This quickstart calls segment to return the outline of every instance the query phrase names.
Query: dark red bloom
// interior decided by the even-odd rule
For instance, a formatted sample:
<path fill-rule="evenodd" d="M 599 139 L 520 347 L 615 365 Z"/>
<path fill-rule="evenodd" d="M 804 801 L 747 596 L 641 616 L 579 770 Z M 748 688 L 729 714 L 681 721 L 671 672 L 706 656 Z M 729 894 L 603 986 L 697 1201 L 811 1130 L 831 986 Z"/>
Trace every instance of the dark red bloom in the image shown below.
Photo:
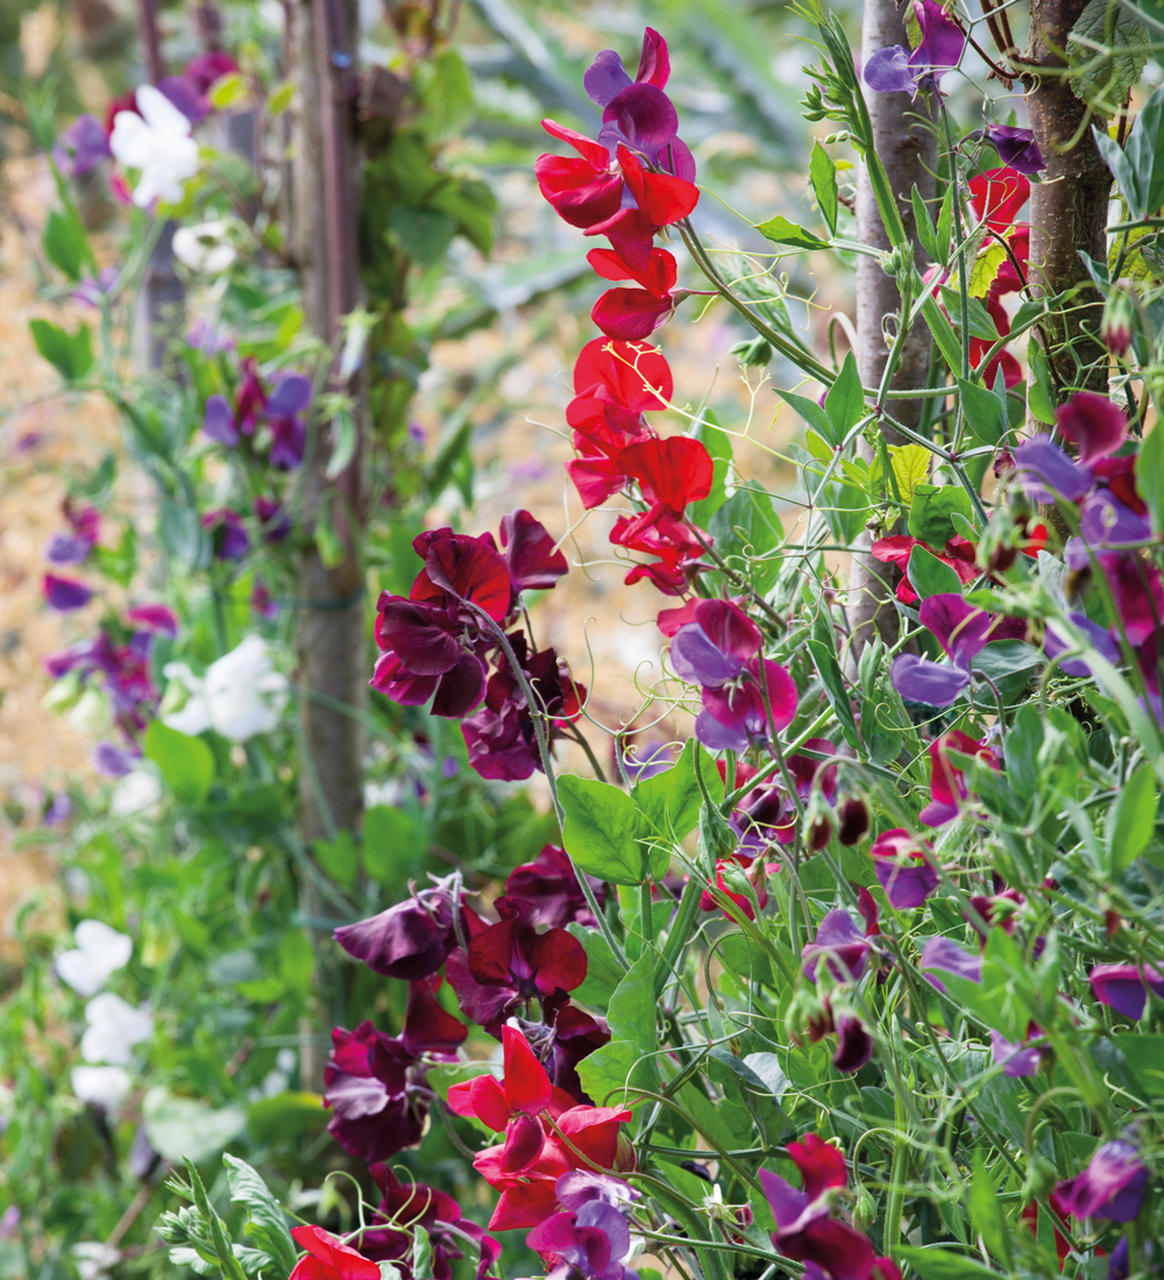
<path fill-rule="evenodd" d="M 500 539 L 513 591 L 518 593 L 527 589 L 551 589 L 560 577 L 568 572 L 568 565 L 563 554 L 555 548 L 553 540 L 543 525 L 526 510 L 518 509 L 503 517 L 500 526 Z"/>
<path fill-rule="evenodd" d="M 419 980 L 437 973 L 456 944 L 453 891 L 456 878 L 451 876 L 368 919 L 336 929 L 333 936 L 343 949 L 369 966 L 374 972 L 398 979 Z"/>
<path fill-rule="evenodd" d="M 503 919 L 474 936 L 467 949 L 457 948 L 448 957 L 445 974 L 456 992 L 462 1011 L 496 1037 L 505 1019 L 535 1001 L 541 1009 L 564 1002 L 566 994 L 584 981 L 587 969 L 586 953 L 580 942 L 564 929 L 554 928 L 539 934 L 532 924 L 532 910 L 527 904 L 501 897 L 494 904 Z"/>
<path fill-rule="evenodd" d="M 343 1243 L 318 1226 L 306 1225 L 291 1228 L 291 1236 L 306 1252 L 290 1273 L 289 1280 L 380 1280 L 380 1269 L 377 1264 Z"/>
<path fill-rule="evenodd" d="M 548 843 L 541 849 L 533 862 L 520 865 L 511 871 L 505 883 L 505 897 L 523 900 L 533 908 L 533 923 L 562 928 L 573 921 L 592 928 L 595 921 L 581 889 L 574 866 L 562 847 Z M 606 884 L 588 875 L 588 880 L 599 903 L 603 902 L 606 892 Z"/>

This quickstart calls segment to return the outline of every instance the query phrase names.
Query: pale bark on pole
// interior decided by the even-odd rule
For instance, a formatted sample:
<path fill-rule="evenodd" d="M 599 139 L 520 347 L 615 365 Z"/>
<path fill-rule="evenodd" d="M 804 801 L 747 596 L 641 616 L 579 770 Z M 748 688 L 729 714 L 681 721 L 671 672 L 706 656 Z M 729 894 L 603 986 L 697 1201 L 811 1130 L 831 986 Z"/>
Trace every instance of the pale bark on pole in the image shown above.
<path fill-rule="evenodd" d="M 915 185 L 924 199 L 933 200 L 936 188 L 937 150 L 936 133 L 924 120 L 929 109 L 926 95 L 911 102 L 908 94 L 866 91 L 865 96 L 872 124 L 874 148 L 885 169 L 919 266 L 922 252 L 917 241 L 911 194 Z M 859 539 L 852 558 L 848 613 L 851 637 L 849 660 L 853 667 L 874 633 L 896 640 L 897 616 L 891 601 L 891 567 L 874 560 L 869 553 L 873 533 L 865 532 Z M 857 363 L 863 386 L 879 387 L 889 357 L 883 322 L 897 311 L 901 302 L 897 285 L 874 258 L 860 257 L 857 264 L 856 297 Z M 861 57 L 863 66 L 877 49 L 909 44 L 902 17 L 892 0 L 865 0 Z M 932 345 L 927 327 L 919 319 L 904 345 L 903 358 L 889 385 L 896 391 L 927 385 Z M 856 197 L 857 237 L 862 243 L 887 251 L 889 242 L 864 165 L 859 170 Z M 893 400 L 892 414 L 908 426 L 916 426 L 921 417 L 921 401 Z M 887 430 L 888 443 L 899 443 L 896 433 Z M 863 444 L 864 456 L 871 461 L 874 452 Z"/>
<path fill-rule="evenodd" d="M 1074 94 L 1069 80 L 1060 75 L 1036 75 L 1029 82 L 1026 99 L 1030 124 L 1046 164 L 1041 183 L 1032 186 L 1030 209 L 1030 296 L 1048 298 L 1081 283 L 1090 291 L 1072 303 L 1070 317 L 1052 316 L 1042 326 L 1048 343 L 1046 352 L 1060 399 L 1066 399 L 1066 389 L 1084 387 L 1107 392 L 1107 353 L 1098 336 L 1103 304 L 1079 255 L 1082 250 L 1100 263 L 1106 260 L 1106 225 L 1111 176 L 1098 151 L 1089 124 L 1104 125 L 1103 119 L 1089 118 L 1086 105 Z M 1071 30 L 1083 12 L 1087 0 L 1032 0 L 1028 65 L 1057 71 L 1066 65 L 1062 56 Z M 1031 419 L 1033 430 L 1045 430 L 1044 426 Z"/>
<path fill-rule="evenodd" d="M 362 488 L 362 436 L 364 415 L 356 398 L 357 445 L 350 463 L 333 479 L 326 474 L 332 452 L 331 423 L 319 422 L 305 485 L 304 525 L 309 530 L 318 518 L 329 518 L 344 546 L 344 559 L 333 568 L 325 565 L 314 542 L 305 548 L 300 559 L 298 677 L 303 758 L 300 793 L 302 833 L 306 842 L 358 827 L 362 812 L 363 729 L 359 717 L 366 703 L 367 686 L 364 585 L 359 555 L 359 527 L 366 510 Z M 290 41 L 297 88 L 293 141 L 293 246 L 299 267 L 306 324 L 321 341 L 332 345 L 339 334 L 341 318 L 356 307 L 359 297 L 358 235 L 359 173 L 353 129 L 356 74 L 352 24 L 344 0 L 300 0 L 289 5 Z"/>

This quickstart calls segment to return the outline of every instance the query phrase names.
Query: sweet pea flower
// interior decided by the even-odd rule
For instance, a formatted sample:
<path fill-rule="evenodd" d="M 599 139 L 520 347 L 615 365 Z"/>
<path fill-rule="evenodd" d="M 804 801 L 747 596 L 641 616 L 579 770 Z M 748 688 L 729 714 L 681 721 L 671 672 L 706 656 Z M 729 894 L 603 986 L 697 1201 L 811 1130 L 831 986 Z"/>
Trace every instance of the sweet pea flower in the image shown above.
<path fill-rule="evenodd" d="M 646 270 L 641 270 L 630 264 L 615 250 L 595 249 L 588 252 L 587 259 L 598 275 L 612 281 L 634 280 L 640 288 L 607 290 L 596 302 L 591 313 L 592 320 L 603 333 L 613 338 L 631 340 L 646 338 L 668 318 L 685 293 L 673 294 L 678 276 L 674 256 L 665 250 L 652 249 Z"/>
<path fill-rule="evenodd" d="M 418 980 L 437 973 L 456 944 L 454 920 L 456 875 L 444 879 L 368 919 L 336 929 L 333 936 L 344 950 L 379 974 L 399 979 Z"/>
<path fill-rule="evenodd" d="M 1090 621 L 1084 613 L 1077 611 L 1067 613 L 1066 618 L 1076 630 L 1081 631 L 1090 643 L 1103 658 L 1114 665 L 1120 663 L 1121 657 L 1118 645 L 1109 631 Z M 1043 648 L 1049 660 L 1056 661 L 1060 655 L 1077 648 L 1076 643 L 1064 629 L 1053 623 L 1048 623 L 1045 630 Z M 1091 670 L 1084 657 L 1057 662 L 1064 674 L 1075 676 L 1088 676 Z"/>
<path fill-rule="evenodd" d="M 1149 990 L 1159 998 L 1164 999 L 1164 976 L 1154 967 L 1149 965 L 1139 966 L 1127 964 L 1101 964 L 1092 967 L 1087 975 L 1096 999 L 1124 1016 L 1137 1021 L 1143 1017 L 1147 1006 L 1147 995 Z"/>
<path fill-rule="evenodd" d="M 698 740 L 711 750 L 727 749 L 741 752 L 769 741 L 773 735 L 788 727 L 795 716 L 800 697 L 794 680 L 785 668 L 772 660 L 753 658 L 743 667 L 740 682 L 718 688 L 703 688 L 703 709 L 696 718 L 695 733 Z"/>
<path fill-rule="evenodd" d="M 1003 1065 L 1005 1075 L 1014 1078 L 1036 1075 L 1042 1068 L 1043 1051 L 1037 1047 L 1024 1047 L 1026 1040 L 1021 1044 L 1015 1044 L 1006 1040 L 996 1029 L 990 1032 L 992 1060 L 997 1064 Z M 1041 1035 L 1038 1029 L 1033 1023 L 1026 1039 Z"/>
<path fill-rule="evenodd" d="M 73 931 L 77 948 L 61 953 L 54 965 L 58 977 L 81 996 L 92 997 L 105 986 L 112 974 L 126 965 L 132 954 L 132 939 L 98 920 L 88 919 L 80 922 Z"/>
<path fill-rule="evenodd" d="M 556 1262 L 546 1280 L 589 1280 L 638 1280 L 638 1273 L 626 1265 L 634 1252 L 629 1225 L 621 1212 L 615 1207 L 599 1200 L 585 1202 L 576 1212 L 555 1214 L 538 1223 L 527 1237 L 527 1246 Z"/>
<path fill-rule="evenodd" d="M 82 608 L 92 599 L 93 593 L 92 589 L 82 582 L 57 575 L 45 573 L 43 580 L 43 592 L 47 605 L 56 612 L 70 612 Z"/>
<path fill-rule="evenodd" d="M 931 801 L 919 815 L 919 820 L 931 826 L 940 826 L 958 817 L 961 811 L 961 805 L 969 796 L 963 771 L 950 760 L 948 752 L 952 751 L 979 759 L 997 772 L 1000 766 L 997 755 L 983 742 L 972 738 L 958 730 L 948 730 L 930 743 L 928 749 L 931 767 Z"/>
<path fill-rule="evenodd" d="M 1088 391 L 1079 391 L 1074 394 L 1069 401 L 1056 407 L 1055 413 L 1058 429 L 1065 438 L 1078 446 L 1080 464 L 1087 466 L 1113 454 L 1122 446 L 1128 435 L 1128 422 L 1124 411 L 1107 396 Z"/>
<path fill-rule="evenodd" d="M 541 849 L 533 862 L 520 865 L 511 871 L 505 883 L 505 897 L 522 900 L 532 906 L 536 923 L 554 927 L 564 927 L 573 921 L 594 928 L 595 922 L 579 883 L 576 870 L 564 849 L 554 844 L 547 844 Z M 606 884 L 588 875 L 587 880 L 601 906 L 606 896 Z"/>
<path fill-rule="evenodd" d="M 67 500 L 63 505 L 63 511 L 71 531 L 53 535 L 45 549 L 44 555 L 49 562 L 58 566 L 78 564 L 84 561 L 92 551 L 98 540 L 100 524 L 100 513 L 90 505 L 76 511 Z"/>
<path fill-rule="evenodd" d="M 106 1066 L 87 1065 L 74 1068 L 70 1074 L 70 1082 L 74 1094 L 80 1101 L 97 1107 L 106 1112 L 117 1112 L 129 1094 L 132 1087 L 131 1077 L 123 1067 L 114 1065 Z"/>
<path fill-rule="evenodd" d="M 1068 1211 L 1077 1219 L 1102 1218 L 1118 1222 L 1131 1222 L 1139 1214 L 1145 1196 L 1148 1173 L 1133 1145 L 1123 1139 L 1106 1143 L 1097 1150 L 1082 1173 L 1056 1188 Z"/>
<path fill-rule="evenodd" d="M 810 981 L 815 982 L 818 964 L 823 961 L 834 978 L 841 982 L 859 980 L 865 971 L 871 946 L 868 940 L 870 934 L 869 927 L 863 934 L 845 909 L 834 909 L 825 916 L 818 928 L 814 941 L 803 946 L 803 970 Z M 872 927 L 876 927 L 876 906 L 866 890 L 862 889 L 862 906 L 868 905 L 873 911 Z"/>
<path fill-rule="evenodd" d="M 935 892 L 939 881 L 938 874 L 930 860 L 928 843 L 916 841 L 905 829 L 899 828 L 879 834 L 869 850 L 874 859 L 876 876 L 894 910 L 912 910 L 919 906 Z"/>
<path fill-rule="evenodd" d="M 163 673 L 188 692 L 188 699 L 181 709 L 162 716 L 163 724 L 194 737 L 210 728 L 230 741 L 240 743 L 258 735 L 271 732 L 281 723 L 288 696 L 289 682 L 274 666 L 270 645 L 260 635 L 249 635 L 233 650 L 211 664 L 203 678 L 196 677 L 184 663 L 169 663 Z"/>
<path fill-rule="evenodd" d="M 1003 165 L 1027 176 L 1033 176 L 1047 167 L 1031 129 L 1013 126 L 990 124 L 982 133 L 983 139 L 996 150 Z"/>
<path fill-rule="evenodd" d="M 103 160 L 111 157 L 109 138 L 102 124 L 92 114 L 84 113 L 63 133 L 53 150 L 53 157 L 58 167 L 65 176 L 80 177 L 91 171 Z"/>
<path fill-rule="evenodd" d="M 298 1245 L 307 1251 L 291 1271 L 288 1280 L 381 1280 L 381 1271 L 379 1265 L 343 1243 L 322 1228 L 314 1225 L 291 1227 L 291 1234 Z"/>
<path fill-rule="evenodd" d="M 957 68 L 967 42 L 963 31 L 938 0 L 915 0 L 914 13 L 921 32 L 919 47 L 909 52 L 902 45 L 879 49 L 869 59 L 864 70 L 864 80 L 875 92 L 907 92 L 913 100 L 921 88 L 938 88 L 939 81 L 946 72 Z"/>
<path fill-rule="evenodd" d="M 249 548 L 249 537 L 241 516 L 229 508 L 219 508 L 204 513 L 201 518 L 201 524 L 209 533 L 215 559 L 227 562 L 237 561 L 245 557 Z"/>
<path fill-rule="evenodd" d="M 635 79 L 632 83 L 618 52 L 611 50 L 601 50 L 583 76 L 583 87 L 588 96 L 597 106 L 605 108 L 633 83 L 648 83 L 660 89 L 665 88 L 670 72 L 669 54 L 666 41 L 656 30 L 647 27 L 644 32 L 640 60 Z"/>
<path fill-rule="evenodd" d="M 198 168 L 198 145 L 191 136 L 191 121 L 157 89 L 144 84 L 135 92 L 136 111 L 121 111 L 115 116 L 109 145 L 113 155 L 124 167 L 140 171 L 140 177 L 133 193 L 133 204 L 146 209 L 156 198 L 173 205 L 183 199 L 185 181 L 196 173 Z"/>
<path fill-rule="evenodd" d="M 921 965 L 925 979 L 939 992 L 945 994 L 947 989 L 940 979 L 934 976 L 929 970 L 948 973 L 979 984 L 982 979 L 983 960 L 980 956 L 972 955 L 959 945 L 944 937 L 936 937 L 928 940 L 922 950 Z"/>
<path fill-rule="evenodd" d="M 705 688 L 718 689 L 740 676 L 746 662 L 760 650 L 761 636 L 755 625 L 741 609 L 730 601 L 716 599 L 699 601 L 694 610 L 694 620 L 677 631 L 670 645 L 670 663 L 676 674 L 689 683 L 698 684 Z"/>
<path fill-rule="evenodd" d="M 136 1008 L 112 992 L 102 992 L 89 1001 L 85 1009 L 87 1028 L 82 1037 L 80 1047 L 81 1056 L 86 1062 L 125 1066 L 130 1063 L 134 1046 L 153 1037 L 154 1019 L 147 1009 Z"/>

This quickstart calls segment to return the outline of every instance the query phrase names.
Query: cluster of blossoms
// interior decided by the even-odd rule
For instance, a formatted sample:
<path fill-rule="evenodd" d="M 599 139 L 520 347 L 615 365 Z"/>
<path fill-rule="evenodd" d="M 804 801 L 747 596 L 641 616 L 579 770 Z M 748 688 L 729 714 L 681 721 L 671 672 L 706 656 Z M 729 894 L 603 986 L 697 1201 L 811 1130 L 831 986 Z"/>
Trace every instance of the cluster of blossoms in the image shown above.
<path fill-rule="evenodd" d="M 306 436 L 304 413 L 310 405 L 313 389 L 310 379 L 300 373 L 283 373 L 267 388 L 253 356 L 242 361 L 241 376 L 232 401 L 219 393 L 208 396 L 202 429 L 209 438 L 229 448 L 245 448 L 250 456 L 265 452 L 270 465 L 277 470 L 293 470 L 302 463 Z"/>
<path fill-rule="evenodd" d="M 519 623 L 523 617 L 522 592 L 551 589 L 569 567 L 547 531 L 528 511 L 516 510 L 501 520 L 500 547 L 489 532 L 474 538 L 443 528 L 421 534 L 412 545 L 424 563 L 407 598 L 383 592 L 377 604 L 376 639 L 382 651 L 370 684 L 401 705 L 421 705 L 432 699 L 431 712 L 436 715 L 462 720 L 471 765 L 486 779 L 523 780 L 542 766 L 534 716 L 540 717 L 548 747 L 578 717 L 584 694 L 552 647 L 539 650 Z"/>

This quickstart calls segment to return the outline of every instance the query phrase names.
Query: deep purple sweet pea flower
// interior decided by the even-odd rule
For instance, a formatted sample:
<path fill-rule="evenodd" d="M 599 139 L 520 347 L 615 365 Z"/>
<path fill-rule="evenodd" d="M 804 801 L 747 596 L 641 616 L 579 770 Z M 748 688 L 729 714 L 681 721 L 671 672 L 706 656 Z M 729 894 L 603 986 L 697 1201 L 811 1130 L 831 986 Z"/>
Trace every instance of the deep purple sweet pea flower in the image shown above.
<path fill-rule="evenodd" d="M 456 993 L 461 1011 L 498 1038 L 504 1020 L 534 1002 L 543 1010 L 564 1004 L 566 995 L 584 981 L 588 962 L 582 944 L 564 929 L 554 928 L 539 934 L 532 923 L 533 908 L 519 900 L 501 897 L 493 904 L 503 919 L 472 936 L 467 949 L 459 947 L 450 953 L 446 962 L 446 977 Z"/>
<path fill-rule="evenodd" d="M 762 1168 L 758 1176 L 776 1222 L 776 1230 L 772 1235 L 773 1244 L 782 1255 L 820 1267 L 831 1280 L 866 1280 L 872 1273 L 874 1250 L 868 1239 L 853 1227 L 830 1218 L 830 1200 L 823 1195 L 813 1199 L 804 1191 L 793 1188 L 785 1179 Z"/>
<path fill-rule="evenodd" d="M 1148 989 L 1159 998 L 1164 998 L 1164 976 L 1153 966 L 1139 966 L 1127 964 L 1103 964 L 1092 967 L 1088 975 L 1096 999 L 1101 1003 L 1110 1006 L 1118 1013 L 1133 1020 L 1142 1019 L 1146 1008 Z"/>
<path fill-rule="evenodd" d="M 772 660 L 753 658 L 742 668 L 743 681 L 730 687 L 713 688 L 705 687 L 703 693 L 703 709 L 696 718 L 695 733 L 698 740 L 709 749 L 744 751 L 754 745 L 765 743 L 791 723 L 796 713 L 799 696 L 794 680 L 784 667 Z M 766 689 L 773 716 L 769 722 L 761 681 Z"/>
<path fill-rule="evenodd" d="M 976 983 L 981 983 L 983 962 L 981 956 L 973 955 L 947 938 L 939 936 L 931 939 L 923 947 L 920 966 L 923 971 L 934 970 L 946 972 Z M 930 972 L 924 972 L 923 977 L 938 991 L 945 994 L 947 989 L 941 981 Z"/>
<path fill-rule="evenodd" d="M 201 518 L 202 526 L 207 529 L 210 535 L 215 559 L 230 562 L 242 559 L 249 549 L 249 537 L 241 517 L 230 508 L 220 508 L 206 512 Z"/>
<path fill-rule="evenodd" d="M 562 552 L 555 548 L 554 541 L 542 523 L 526 510 L 518 509 L 503 517 L 500 524 L 500 539 L 505 562 L 510 574 L 514 592 L 552 589 L 559 578 L 568 572 L 568 564 Z"/>
<path fill-rule="evenodd" d="M 291 520 L 278 501 L 261 496 L 254 499 L 254 513 L 260 524 L 260 530 L 263 540 L 270 544 L 276 544 L 284 540 L 291 532 Z"/>
<path fill-rule="evenodd" d="M 1003 165 L 1029 177 L 1040 173 L 1046 166 L 1032 130 L 1014 126 L 991 124 L 982 133 L 983 139 L 996 150 Z"/>
<path fill-rule="evenodd" d="M 1127 1141 L 1116 1140 L 1104 1144 L 1095 1152 L 1084 1171 L 1075 1178 L 1058 1186 L 1057 1193 L 1067 1209 L 1077 1219 L 1102 1218 L 1118 1222 L 1129 1222 L 1135 1219 L 1141 1209 L 1146 1190 L 1147 1172 L 1134 1146 Z"/>
<path fill-rule="evenodd" d="M 1130 1267 L 1129 1260 L 1129 1238 L 1125 1236 L 1118 1243 L 1110 1256 L 1107 1274 L 1107 1280 L 1128 1280 Z"/>
<path fill-rule="evenodd" d="M 229 402 L 224 396 L 216 394 L 210 396 L 207 400 L 203 424 L 203 430 L 208 437 L 231 448 L 238 444 L 239 432 L 235 422 L 234 413 Z"/>
<path fill-rule="evenodd" d="M 848 912 L 842 909 L 835 909 L 827 914 L 822 921 L 813 942 L 804 945 L 802 954 L 804 971 L 809 980 L 815 983 L 818 964 L 823 960 L 834 977 L 841 982 L 858 980 L 865 971 L 871 946 Z"/>
<path fill-rule="evenodd" d="M 505 897 L 524 900 L 533 908 L 535 922 L 550 927 L 564 927 L 573 921 L 588 927 L 595 927 L 595 920 L 580 886 L 574 866 L 562 847 L 548 843 L 539 852 L 534 861 L 518 866 L 511 871 L 505 883 Z M 601 906 L 605 898 L 606 885 L 591 875 L 586 878 Z"/>
<path fill-rule="evenodd" d="M 740 675 L 745 663 L 759 651 L 761 639 L 758 629 L 742 610 L 728 600 L 700 600 L 695 609 L 695 620 L 681 627 L 671 641 L 670 660 L 672 668 L 682 680 L 708 688 L 717 689 Z"/>
<path fill-rule="evenodd" d="M 630 1228 L 623 1214 L 615 1207 L 601 1200 L 588 1200 L 574 1213 L 555 1214 L 539 1222 L 527 1236 L 527 1246 L 544 1255 L 556 1255 L 560 1260 L 546 1280 L 638 1280 L 637 1273 L 626 1264 L 632 1252 Z"/>
<path fill-rule="evenodd" d="M 837 1023 L 838 1045 L 832 1060 L 834 1067 L 841 1071 L 852 1073 L 864 1067 L 871 1059 L 874 1046 L 874 1041 L 860 1019 L 854 1016 L 842 1016 Z"/>
<path fill-rule="evenodd" d="M 275 418 L 271 419 L 272 442 L 269 454 L 270 464 L 278 470 L 295 470 L 302 463 L 306 440 L 306 427 L 302 418 L 297 416 Z"/>
<path fill-rule="evenodd" d="M 333 936 L 346 952 L 366 964 L 376 973 L 399 979 L 417 980 L 429 977 L 439 970 L 456 944 L 453 897 L 455 877 L 451 876 L 370 918 L 336 929 Z"/>
<path fill-rule="evenodd" d="M 312 384 L 310 379 L 303 374 L 289 373 L 280 376 L 269 396 L 266 405 L 267 414 L 271 418 L 292 416 L 302 412 L 309 405 L 312 395 Z"/>
<path fill-rule="evenodd" d="M 1067 614 L 1068 619 L 1076 629 L 1082 631 L 1101 656 L 1113 664 L 1118 664 L 1120 660 L 1119 648 L 1109 631 L 1090 621 L 1082 612 L 1075 611 Z M 1061 654 L 1075 647 L 1075 643 L 1052 623 L 1048 623 L 1044 634 L 1044 650 L 1049 660 L 1053 661 Z M 1086 676 L 1091 673 L 1085 659 L 1073 659 L 1057 663 L 1064 673 L 1074 676 Z"/>
<path fill-rule="evenodd" d="M 162 79 L 157 86 L 159 92 L 193 124 L 198 124 L 208 115 L 211 109 L 209 102 L 185 76 L 170 76 Z"/>
<path fill-rule="evenodd" d="M 89 602 L 93 595 L 92 589 L 82 582 L 46 573 L 43 579 L 43 592 L 48 606 L 58 612 L 69 612 L 82 608 Z"/>
<path fill-rule="evenodd" d="M 1080 464 L 1087 467 L 1102 458 L 1111 455 L 1122 446 L 1128 435 L 1128 420 L 1123 410 L 1107 396 L 1092 391 L 1079 391 L 1054 411 L 1059 432 L 1078 447 Z"/>
<path fill-rule="evenodd" d="M 928 845 L 913 839 L 905 829 L 898 828 L 880 834 L 874 841 L 870 851 L 875 861 L 875 870 L 879 883 L 886 893 L 891 906 L 896 910 L 911 910 L 921 905 L 936 890 L 939 880 L 937 872 L 928 857 Z"/>
<path fill-rule="evenodd" d="M 992 1030 L 990 1034 L 992 1050 L 992 1059 L 995 1064 L 1003 1064 L 1005 1076 L 1014 1078 L 1037 1075 L 1042 1065 L 1042 1051 L 1036 1047 L 1027 1047 L 1007 1041 L 999 1031 Z"/>
<path fill-rule="evenodd" d="M 959 25 L 947 14 L 943 5 L 935 0 L 915 0 L 914 12 L 921 30 L 921 42 L 911 53 L 902 46 L 893 46 L 878 50 L 869 58 L 864 70 L 865 83 L 876 92 L 907 92 L 913 100 L 921 88 L 937 88 L 942 75 L 958 66 L 967 40 Z"/>
<path fill-rule="evenodd" d="M 1092 487 L 1093 477 L 1090 469 L 1075 462 L 1045 434 L 1038 434 L 1025 441 L 1013 451 L 1019 487 L 1035 501 L 1049 504 L 1061 500 L 1074 502 L 1083 497 Z"/>
<path fill-rule="evenodd" d="M 92 114 L 86 113 L 79 117 L 61 136 L 54 150 L 54 158 L 58 167 L 65 176 L 79 177 L 89 172 L 103 160 L 111 157 L 109 137 L 101 123 Z"/>

